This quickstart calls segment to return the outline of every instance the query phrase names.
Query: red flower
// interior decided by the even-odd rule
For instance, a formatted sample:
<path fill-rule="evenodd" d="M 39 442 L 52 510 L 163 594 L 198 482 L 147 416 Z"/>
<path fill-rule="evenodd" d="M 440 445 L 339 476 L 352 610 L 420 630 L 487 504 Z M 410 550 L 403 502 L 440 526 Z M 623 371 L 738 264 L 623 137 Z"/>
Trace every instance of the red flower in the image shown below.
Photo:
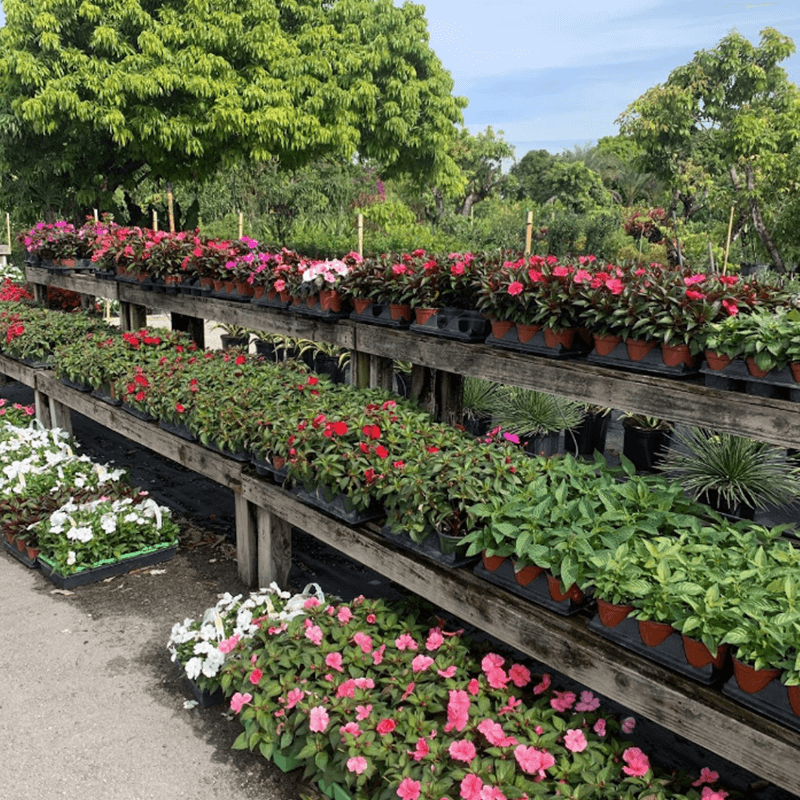
<path fill-rule="evenodd" d="M 694 290 L 687 290 L 685 293 L 687 298 L 694 300 L 701 300 L 707 296 L 702 292 Z"/>
<path fill-rule="evenodd" d="M 364 435 L 371 439 L 376 439 L 380 438 L 381 432 L 380 428 L 376 425 L 365 425 L 362 430 Z"/>
<path fill-rule="evenodd" d="M 386 718 L 381 720 L 378 724 L 376 728 L 377 732 L 381 735 L 385 735 L 390 733 L 395 730 L 396 724 L 393 719 Z"/>
<path fill-rule="evenodd" d="M 184 413 L 185 411 L 185 407 L 180 403 L 176 403 L 175 408 L 175 410 L 179 413 Z"/>
<path fill-rule="evenodd" d="M 340 421 L 333 424 L 333 432 L 340 436 L 347 434 L 348 430 L 347 424 L 341 421 Z"/>
<path fill-rule="evenodd" d="M 396 469 L 401 469 L 405 466 L 403 460 L 393 461 L 393 467 L 398 468 Z"/>
<path fill-rule="evenodd" d="M 523 286 L 521 282 L 515 281 L 510 284 L 508 288 L 508 294 L 513 296 L 518 295 L 523 292 Z"/>
<path fill-rule="evenodd" d="M 365 472 L 365 479 L 368 484 L 374 481 L 376 476 L 375 470 L 372 468 L 368 468 Z"/>
<path fill-rule="evenodd" d="M 240 354 L 235 360 L 235 364 L 237 365 L 241 365 L 245 363 L 246 362 L 246 358 L 244 355 Z"/>
<path fill-rule="evenodd" d="M 382 445 L 378 445 L 375 449 L 375 453 L 379 458 L 384 459 L 388 458 L 389 453 L 387 449 Z"/>
<path fill-rule="evenodd" d="M 139 402 L 143 401 L 145 398 L 145 394 L 142 390 L 135 395 L 135 400 Z"/>

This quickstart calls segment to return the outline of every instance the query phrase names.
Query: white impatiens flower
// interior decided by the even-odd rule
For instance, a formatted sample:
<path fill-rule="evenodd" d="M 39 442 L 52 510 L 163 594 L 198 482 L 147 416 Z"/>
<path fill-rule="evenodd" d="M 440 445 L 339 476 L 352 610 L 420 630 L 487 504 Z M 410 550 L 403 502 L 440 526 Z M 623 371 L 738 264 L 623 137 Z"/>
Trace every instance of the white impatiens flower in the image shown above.
<path fill-rule="evenodd" d="M 223 665 L 225 660 L 225 655 L 218 650 L 208 655 L 203 664 L 202 671 L 205 676 L 210 678 L 215 676 Z"/>
<path fill-rule="evenodd" d="M 195 657 L 190 659 L 187 662 L 185 666 L 185 671 L 188 678 L 194 680 L 198 678 L 201 672 L 203 664 L 202 659 Z"/>
<path fill-rule="evenodd" d="M 74 541 L 79 541 L 85 543 L 91 541 L 94 537 L 91 527 L 85 526 L 81 526 L 77 527 L 74 527 L 67 531 L 66 534 L 67 538 Z"/>
<path fill-rule="evenodd" d="M 108 534 L 112 534 L 116 531 L 117 525 L 116 515 L 113 513 L 106 513 L 101 518 L 101 526 L 104 532 Z"/>
<path fill-rule="evenodd" d="M 75 551 L 70 550 L 68 553 L 67 564 L 70 565 L 74 565 L 76 562 L 76 555 Z"/>

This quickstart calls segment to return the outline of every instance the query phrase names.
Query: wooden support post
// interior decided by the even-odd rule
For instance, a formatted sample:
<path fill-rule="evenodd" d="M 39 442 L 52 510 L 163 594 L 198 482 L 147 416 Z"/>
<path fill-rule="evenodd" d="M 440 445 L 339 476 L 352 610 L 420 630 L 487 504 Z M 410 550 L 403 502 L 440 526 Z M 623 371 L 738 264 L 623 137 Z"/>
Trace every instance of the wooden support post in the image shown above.
<path fill-rule="evenodd" d="M 205 347 L 204 337 L 205 331 L 205 324 L 203 319 L 172 312 L 171 317 L 173 330 L 188 333 L 192 339 L 197 345 L 201 349 Z"/>
<path fill-rule="evenodd" d="M 47 286 L 40 284 L 34 284 L 33 288 L 34 298 L 37 303 L 46 306 L 47 304 Z"/>
<path fill-rule="evenodd" d="M 34 389 L 35 418 L 41 423 L 41 425 L 48 429 L 52 427 L 49 400 L 48 396 L 38 390 Z"/>
<path fill-rule="evenodd" d="M 288 588 L 289 574 L 291 566 L 291 526 L 286 520 L 263 508 L 256 506 L 258 535 L 257 548 L 258 586 L 265 589 L 273 580 L 283 589 Z"/>
<path fill-rule="evenodd" d="M 73 431 L 72 427 L 71 410 L 69 407 L 60 402 L 55 400 L 51 397 L 48 398 L 49 411 L 52 427 L 61 429 L 72 435 Z"/>
<path fill-rule="evenodd" d="M 358 251 L 359 256 L 363 257 L 363 241 L 364 221 L 363 214 L 359 213 L 357 216 L 358 244 Z"/>
<path fill-rule="evenodd" d="M 531 253 L 532 243 L 533 212 L 528 210 L 527 214 L 525 238 L 525 246 L 524 255 L 528 256 Z"/>
<path fill-rule="evenodd" d="M 139 305 L 122 301 L 120 303 L 120 328 L 124 331 L 134 331 L 147 326 L 146 307 Z"/>
<path fill-rule="evenodd" d="M 436 416 L 439 421 L 451 425 L 462 424 L 463 410 L 463 375 L 439 370 L 436 375 Z"/>
<path fill-rule="evenodd" d="M 411 377 L 411 399 L 419 405 L 422 409 L 426 410 L 433 415 L 435 411 L 434 372 L 432 369 L 413 363 Z"/>
<path fill-rule="evenodd" d="M 256 506 L 246 500 L 239 492 L 234 492 L 235 510 L 236 542 L 238 573 L 240 579 L 246 586 L 251 587 L 255 585 L 258 576 L 257 551 L 258 537 L 256 511 Z"/>
<path fill-rule="evenodd" d="M 351 351 L 351 385 L 361 388 L 367 388 L 370 384 L 370 370 L 371 358 L 369 354 L 356 351 Z"/>
<path fill-rule="evenodd" d="M 380 388 L 392 391 L 393 377 L 394 371 L 392 359 L 371 355 L 369 358 L 369 386 L 372 388 Z"/>

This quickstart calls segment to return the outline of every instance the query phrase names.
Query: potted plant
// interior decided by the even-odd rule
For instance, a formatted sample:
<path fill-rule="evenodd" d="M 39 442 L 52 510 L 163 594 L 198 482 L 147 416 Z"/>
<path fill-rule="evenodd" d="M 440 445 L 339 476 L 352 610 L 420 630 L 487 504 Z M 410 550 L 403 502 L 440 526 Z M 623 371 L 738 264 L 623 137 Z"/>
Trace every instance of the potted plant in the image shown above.
<path fill-rule="evenodd" d="M 611 408 L 590 404 L 583 404 L 584 416 L 577 426 L 565 430 L 564 443 L 564 451 L 574 456 L 593 457 L 595 452 L 604 453 Z"/>
<path fill-rule="evenodd" d="M 491 426 L 492 414 L 496 406 L 498 392 L 501 386 L 497 383 L 478 378 L 467 376 L 463 382 L 462 408 L 464 428 L 470 433 L 477 436 L 485 435 Z"/>
<path fill-rule="evenodd" d="M 651 416 L 626 411 L 622 414 L 623 428 L 623 456 L 631 461 L 637 471 L 646 472 L 653 471 L 664 457 L 671 441 L 673 426 L 670 422 Z"/>

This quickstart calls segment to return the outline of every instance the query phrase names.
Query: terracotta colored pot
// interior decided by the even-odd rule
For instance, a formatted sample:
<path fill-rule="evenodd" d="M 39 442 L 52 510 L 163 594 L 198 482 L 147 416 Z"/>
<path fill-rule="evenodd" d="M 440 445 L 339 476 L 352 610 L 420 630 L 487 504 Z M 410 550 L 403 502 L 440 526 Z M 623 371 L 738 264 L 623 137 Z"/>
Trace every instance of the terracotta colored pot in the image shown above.
<path fill-rule="evenodd" d="M 28 557 L 32 562 L 38 558 L 40 551 L 39 547 L 26 546 L 26 552 Z"/>
<path fill-rule="evenodd" d="M 248 297 L 254 297 L 254 287 L 245 280 L 243 281 L 236 281 L 236 291 L 239 296 Z"/>
<path fill-rule="evenodd" d="M 789 365 L 793 378 L 795 382 L 800 383 L 800 362 L 793 362 L 789 364 Z"/>
<path fill-rule="evenodd" d="M 322 289 L 319 294 L 321 310 L 326 311 L 330 311 L 336 313 L 341 312 L 342 308 L 342 301 L 340 291 L 333 289 Z"/>
<path fill-rule="evenodd" d="M 371 304 L 373 302 L 369 299 L 359 298 L 354 298 L 353 301 L 354 308 L 356 313 L 359 314 L 363 313 Z"/>
<path fill-rule="evenodd" d="M 725 659 L 728 649 L 728 645 L 720 645 L 717 649 L 716 654 L 712 654 L 708 648 L 702 642 L 682 634 L 683 647 L 687 662 L 693 667 L 701 669 L 711 664 L 715 669 L 721 669 Z"/>
<path fill-rule="evenodd" d="M 575 328 L 568 328 L 557 332 L 552 329 L 544 328 L 543 332 L 546 347 L 555 348 L 561 345 L 567 349 L 572 347 L 576 333 Z"/>
<path fill-rule="evenodd" d="M 208 289 L 213 288 L 213 282 L 212 278 L 206 276 L 200 277 L 200 283 L 201 287 Z"/>
<path fill-rule="evenodd" d="M 518 339 L 520 343 L 527 343 L 541 330 L 542 326 L 540 325 L 530 325 L 518 323 L 516 326 Z"/>
<path fill-rule="evenodd" d="M 24 553 L 25 553 L 26 549 L 26 543 L 21 539 L 16 539 L 16 545 L 19 552 Z"/>
<path fill-rule="evenodd" d="M 612 628 L 620 624 L 630 613 L 634 607 L 626 604 L 613 604 L 598 597 L 597 602 L 599 620 L 605 627 Z"/>
<path fill-rule="evenodd" d="M 223 280 L 223 286 L 225 291 L 229 294 L 237 294 L 236 287 L 236 282 L 233 280 Z"/>
<path fill-rule="evenodd" d="M 643 643 L 648 646 L 656 647 L 663 643 L 675 630 L 670 624 L 651 620 L 639 620 L 638 624 L 640 637 Z"/>
<path fill-rule="evenodd" d="M 794 686 L 786 686 L 787 690 L 790 707 L 791 707 L 794 714 L 800 717 L 800 686 L 792 685 Z"/>
<path fill-rule="evenodd" d="M 506 559 L 506 557 L 497 555 L 493 556 L 488 556 L 484 550 L 482 553 L 482 562 L 485 569 L 490 572 L 496 571 Z"/>
<path fill-rule="evenodd" d="M 665 365 L 669 367 L 677 367 L 683 364 L 689 367 L 693 367 L 696 359 L 691 353 L 687 344 L 671 345 L 662 344 L 661 349 L 662 359 Z"/>
<path fill-rule="evenodd" d="M 303 298 L 299 296 L 290 296 L 292 306 L 300 306 L 303 302 Z"/>
<path fill-rule="evenodd" d="M 419 325 L 423 325 L 433 316 L 438 313 L 439 309 L 433 308 L 417 308 L 414 310 L 416 323 Z"/>
<path fill-rule="evenodd" d="M 76 263 L 76 258 L 61 258 L 58 263 L 61 267 L 70 268 L 75 267 Z"/>
<path fill-rule="evenodd" d="M 492 335 L 498 339 L 502 339 L 513 328 L 515 323 L 507 320 L 491 320 Z"/>
<path fill-rule="evenodd" d="M 527 566 L 517 570 L 515 564 L 515 573 L 514 575 L 516 583 L 522 586 L 527 586 L 539 577 L 544 572 L 544 568 L 533 565 Z"/>
<path fill-rule="evenodd" d="M 763 378 L 767 376 L 771 370 L 763 370 L 758 367 L 753 356 L 747 356 L 745 361 L 749 374 L 754 377 Z"/>
<path fill-rule="evenodd" d="M 305 302 L 307 307 L 312 308 L 316 306 L 319 302 L 319 295 L 307 295 Z"/>
<path fill-rule="evenodd" d="M 397 321 L 403 320 L 411 322 L 411 308 L 410 304 L 391 303 L 389 306 L 391 319 Z"/>
<path fill-rule="evenodd" d="M 601 356 L 608 356 L 622 341 L 622 337 L 617 335 L 609 334 L 601 336 L 594 334 L 594 348 L 596 353 Z"/>
<path fill-rule="evenodd" d="M 15 533 L 10 530 L 6 530 L 6 535 L 8 543 L 13 545 L 15 540 Z"/>
<path fill-rule="evenodd" d="M 183 278 L 179 275 L 164 275 L 164 281 L 165 285 L 177 285 L 182 283 Z"/>
<path fill-rule="evenodd" d="M 644 340 L 627 339 L 626 342 L 627 353 L 629 358 L 633 361 L 640 361 L 652 350 L 657 346 L 657 342 Z"/>
<path fill-rule="evenodd" d="M 749 694 L 754 694 L 759 692 L 765 688 L 769 683 L 780 675 L 780 670 L 775 668 L 757 670 L 751 665 L 741 661 L 734 657 L 733 660 L 733 670 L 737 685 L 743 691 Z"/>
<path fill-rule="evenodd" d="M 138 280 L 142 283 L 148 280 L 150 277 L 149 273 L 145 271 L 140 271 L 137 276 Z"/>
<path fill-rule="evenodd" d="M 271 460 L 273 468 L 277 470 L 282 469 L 285 465 L 285 461 L 286 461 L 285 457 L 277 456 L 273 456 Z"/>
<path fill-rule="evenodd" d="M 722 370 L 730 364 L 732 360 L 729 356 L 712 351 L 706 350 L 704 354 L 706 362 L 709 368 L 710 369 L 716 371 Z"/>
<path fill-rule="evenodd" d="M 287 303 L 291 301 L 291 296 L 287 290 L 282 290 L 284 291 L 280 291 L 279 296 L 281 301 L 283 302 L 287 302 Z"/>
<path fill-rule="evenodd" d="M 552 599 L 557 602 L 562 602 L 569 599 L 576 603 L 580 603 L 584 598 L 584 592 L 578 588 L 577 584 L 573 584 L 564 592 L 561 591 L 561 584 L 560 580 L 551 574 L 546 574 L 549 592 Z"/>
<path fill-rule="evenodd" d="M 272 301 L 279 297 L 279 293 L 275 288 L 271 288 L 266 291 L 266 296 L 268 300 Z"/>
<path fill-rule="evenodd" d="M 266 290 L 266 286 L 262 285 L 255 285 L 252 287 L 253 291 L 253 295 L 252 295 L 255 299 L 259 299 L 264 296 Z"/>
<path fill-rule="evenodd" d="M 223 290 L 224 287 L 223 280 L 214 278 L 216 279 L 212 279 L 212 284 L 214 291 L 219 292 Z"/>

